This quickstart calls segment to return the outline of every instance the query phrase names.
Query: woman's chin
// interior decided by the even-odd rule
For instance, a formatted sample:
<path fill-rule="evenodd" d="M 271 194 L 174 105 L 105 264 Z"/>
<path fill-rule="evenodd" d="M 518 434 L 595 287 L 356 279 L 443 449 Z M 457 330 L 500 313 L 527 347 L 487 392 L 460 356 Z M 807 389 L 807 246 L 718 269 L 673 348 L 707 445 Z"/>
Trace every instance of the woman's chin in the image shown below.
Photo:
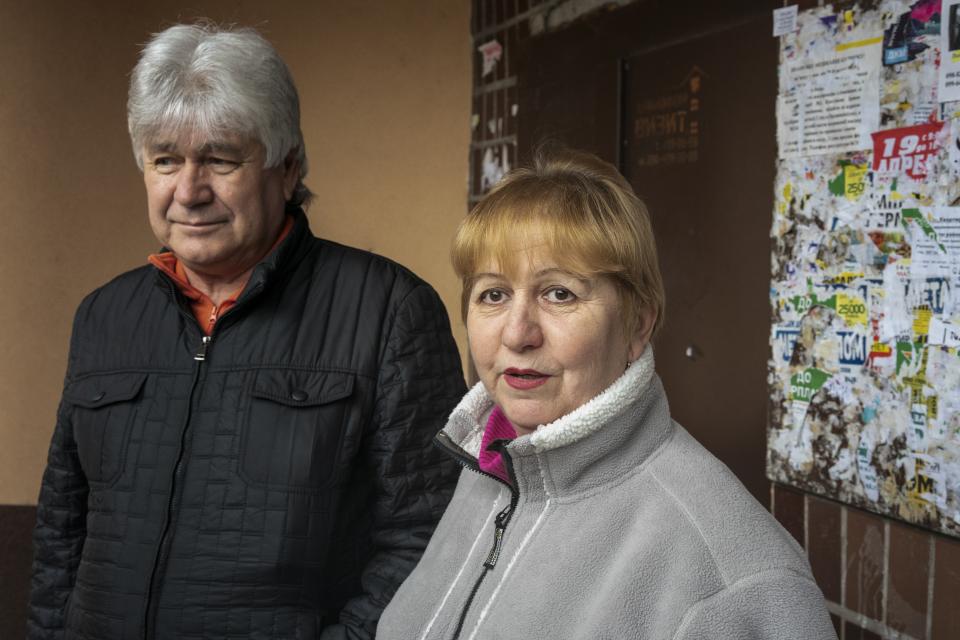
<path fill-rule="evenodd" d="M 529 403 L 512 403 L 508 402 L 500 405 L 508 419 L 520 435 L 535 431 L 537 427 L 555 421 L 559 416 L 552 407 L 538 407 L 522 406 Z"/>

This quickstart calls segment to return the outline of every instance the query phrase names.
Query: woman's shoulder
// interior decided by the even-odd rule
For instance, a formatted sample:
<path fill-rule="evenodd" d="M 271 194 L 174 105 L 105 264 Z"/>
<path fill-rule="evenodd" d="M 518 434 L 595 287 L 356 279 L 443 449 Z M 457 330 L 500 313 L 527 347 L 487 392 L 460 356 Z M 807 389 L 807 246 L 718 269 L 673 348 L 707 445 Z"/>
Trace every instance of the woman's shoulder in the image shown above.
<path fill-rule="evenodd" d="M 747 576 L 772 571 L 783 571 L 810 577 L 810 569 L 803 550 L 792 537 L 750 493 L 730 470 L 679 425 L 675 425 L 675 434 L 649 467 L 649 473 L 661 490 L 663 499 L 682 514 L 689 526 L 688 531 L 692 544 L 702 544 L 713 560 L 725 584 L 731 584 Z"/>

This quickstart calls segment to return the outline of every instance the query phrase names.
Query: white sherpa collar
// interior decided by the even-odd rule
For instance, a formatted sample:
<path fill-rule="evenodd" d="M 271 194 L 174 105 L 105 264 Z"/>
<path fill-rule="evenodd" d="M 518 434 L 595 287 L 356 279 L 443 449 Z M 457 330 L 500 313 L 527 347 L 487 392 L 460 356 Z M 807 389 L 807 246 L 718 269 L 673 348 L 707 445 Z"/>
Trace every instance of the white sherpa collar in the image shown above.
<path fill-rule="evenodd" d="M 574 443 L 597 431 L 637 398 L 647 386 L 654 374 L 654 359 L 652 347 L 648 345 L 641 356 L 629 366 L 624 373 L 605 390 L 573 411 L 548 424 L 539 426 L 535 432 L 521 438 L 529 438 L 529 443 L 539 452 L 547 451 Z M 461 434 L 460 446 L 473 455 L 477 455 L 486 419 L 493 407 L 493 401 L 482 383 L 477 383 L 464 397 L 451 414 L 450 425 L 468 423 L 471 427 L 468 433 Z"/>

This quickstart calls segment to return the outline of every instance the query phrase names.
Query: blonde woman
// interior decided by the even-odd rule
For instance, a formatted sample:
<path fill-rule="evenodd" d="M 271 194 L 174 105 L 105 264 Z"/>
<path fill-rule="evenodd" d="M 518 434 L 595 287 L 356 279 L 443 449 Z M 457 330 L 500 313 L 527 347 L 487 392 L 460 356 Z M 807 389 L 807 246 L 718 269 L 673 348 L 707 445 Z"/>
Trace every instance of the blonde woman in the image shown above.
<path fill-rule="evenodd" d="M 812 640 L 836 637 L 803 551 L 727 469 L 672 420 L 649 343 L 663 321 L 664 296 L 653 235 L 645 208 L 615 168 L 587 154 L 565 152 L 538 158 L 531 167 L 512 172 L 465 219 L 453 244 L 453 264 L 463 283 L 463 313 L 480 382 L 461 401 L 437 439 L 440 448 L 464 467 L 453 499 L 421 561 L 384 612 L 377 630 L 383 640 L 507 638 L 785 639 Z"/>

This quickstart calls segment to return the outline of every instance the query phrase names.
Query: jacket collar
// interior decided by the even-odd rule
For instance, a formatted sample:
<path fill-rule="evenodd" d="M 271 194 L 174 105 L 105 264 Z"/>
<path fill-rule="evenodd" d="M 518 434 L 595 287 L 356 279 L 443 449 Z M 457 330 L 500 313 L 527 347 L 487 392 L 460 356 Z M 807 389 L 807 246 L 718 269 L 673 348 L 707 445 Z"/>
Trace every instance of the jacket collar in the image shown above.
<path fill-rule="evenodd" d="M 643 355 L 624 372 L 611 386 L 577 409 L 528 435 L 518 437 L 505 448 L 511 458 L 519 490 L 548 497 L 588 491 L 617 480 L 641 466 L 668 440 L 674 429 L 662 384 L 655 374 L 652 348 L 648 346 Z M 474 457 L 478 454 L 486 418 L 493 409 L 493 401 L 481 383 L 473 387 L 454 410 L 444 430 L 451 440 Z"/>
<path fill-rule="evenodd" d="M 288 209 L 287 213 L 294 218 L 293 226 L 285 239 L 259 263 L 255 266 L 250 278 L 243 292 L 238 299 L 238 303 L 256 295 L 269 285 L 278 277 L 285 273 L 290 265 L 298 263 L 304 251 L 308 249 L 308 239 L 312 236 L 305 213 L 299 207 Z"/>
<path fill-rule="evenodd" d="M 313 237 L 305 214 L 300 207 L 289 207 L 285 213 L 293 217 L 293 225 L 286 237 L 263 258 L 254 268 L 249 279 L 237 299 L 237 303 L 242 303 L 258 295 L 269 285 L 288 270 L 291 265 L 296 265 L 309 248 L 309 239 Z M 157 283 L 162 286 L 173 280 L 158 268 L 157 273 Z M 159 254 L 166 253 L 170 250 L 164 247 Z"/>

